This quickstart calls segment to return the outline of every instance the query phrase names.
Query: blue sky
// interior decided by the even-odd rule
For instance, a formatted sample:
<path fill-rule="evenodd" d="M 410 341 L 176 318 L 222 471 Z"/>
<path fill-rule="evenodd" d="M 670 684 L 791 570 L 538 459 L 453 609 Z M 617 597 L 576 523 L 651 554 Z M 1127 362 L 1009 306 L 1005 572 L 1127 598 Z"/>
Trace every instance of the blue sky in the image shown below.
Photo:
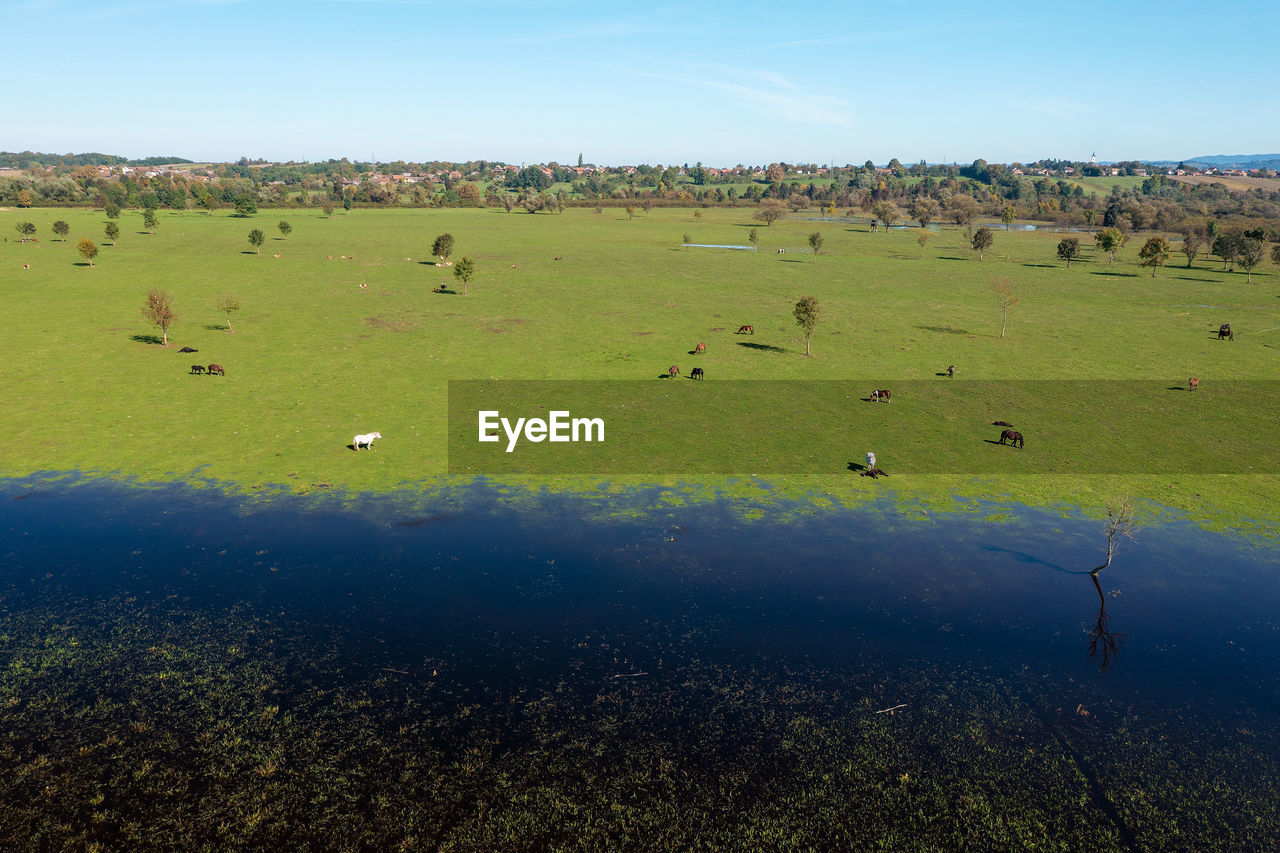
<path fill-rule="evenodd" d="M 490 160 L 529 162 L 663 163 L 884 162 L 1069 159 L 1177 159 L 1216 153 L 1268 153 L 1280 150 L 1279 7 L 1271 2 L 960 3 L 956 2 L 687 2 L 678 4 L 398 0 L 2 0 L 0 62 L 0 149 L 176 156 L 217 162 L 245 156 L 277 160 Z"/>

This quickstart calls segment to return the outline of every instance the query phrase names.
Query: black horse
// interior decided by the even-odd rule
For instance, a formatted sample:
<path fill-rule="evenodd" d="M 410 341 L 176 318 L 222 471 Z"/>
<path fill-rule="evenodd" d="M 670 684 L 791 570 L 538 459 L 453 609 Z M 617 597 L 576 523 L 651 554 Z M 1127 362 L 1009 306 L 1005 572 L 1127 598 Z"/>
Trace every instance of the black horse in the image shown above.
<path fill-rule="evenodd" d="M 1218 339 L 1220 340 L 1225 338 L 1229 340 L 1234 340 L 1234 334 L 1229 324 L 1222 324 L 1218 332 Z"/>
<path fill-rule="evenodd" d="M 1007 443 L 1011 446 L 1017 446 L 1020 450 L 1023 446 L 1024 440 L 1021 433 L 1014 430 L 1007 429 L 1002 431 L 1000 439 L 998 443 L 1002 445 Z"/>
<path fill-rule="evenodd" d="M 190 371 L 191 374 L 196 375 L 205 374 L 205 366 L 197 364 L 191 366 Z"/>
<path fill-rule="evenodd" d="M 704 372 L 703 368 L 699 367 L 694 367 L 691 372 L 690 377 L 691 379 L 700 380 L 704 379 Z"/>

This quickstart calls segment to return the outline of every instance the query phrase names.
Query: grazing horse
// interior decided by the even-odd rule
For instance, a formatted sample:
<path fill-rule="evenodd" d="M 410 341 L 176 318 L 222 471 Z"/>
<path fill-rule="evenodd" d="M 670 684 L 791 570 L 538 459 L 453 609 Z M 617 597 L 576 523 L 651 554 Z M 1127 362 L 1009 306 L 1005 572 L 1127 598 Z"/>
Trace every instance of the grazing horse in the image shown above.
<path fill-rule="evenodd" d="M 754 335 L 754 327 L 751 325 L 742 325 L 739 329 L 735 334 L 749 334 Z"/>
<path fill-rule="evenodd" d="M 190 372 L 193 375 L 200 375 L 205 373 L 205 367 L 199 364 L 191 365 Z"/>
<path fill-rule="evenodd" d="M 371 451 L 373 439 L 382 438 L 381 432 L 373 432 L 368 434 L 361 434 L 354 436 L 352 444 L 354 450 L 358 451 L 363 443 Z"/>
<path fill-rule="evenodd" d="M 1007 429 L 1002 431 L 999 443 L 1003 445 L 1007 443 L 1011 446 L 1015 446 L 1021 449 L 1024 441 L 1021 433 L 1014 430 Z"/>
<path fill-rule="evenodd" d="M 704 379 L 704 371 L 702 367 L 696 367 L 692 369 L 690 376 L 691 379 L 700 380 Z"/>
<path fill-rule="evenodd" d="M 706 349 L 706 342 L 700 342 L 695 346 L 694 354 L 705 353 Z"/>
<path fill-rule="evenodd" d="M 189 347 L 184 347 L 179 350 L 180 353 L 194 353 L 199 350 L 193 348 Z"/>
<path fill-rule="evenodd" d="M 883 401 L 886 402 L 891 402 L 891 391 L 882 389 L 880 390 L 873 390 L 869 395 L 869 402 L 875 402 Z"/>
<path fill-rule="evenodd" d="M 673 365 L 668 368 L 668 377 L 673 378 L 680 374 L 680 371 L 677 365 Z"/>
<path fill-rule="evenodd" d="M 1189 391 L 1195 391 L 1200 383 L 1200 379 L 1193 377 L 1188 380 Z"/>
<path fill-rule="evenodd" d="M 1229 340 L 1234 340 L 1234 334 L 1229 324 L 1222 324 L 1218 332 L 1218 340 L 1225 338 Z"/>
<path fill-rule="evenodd" d="M 206 367 L 208 375 L 215 375 L 225 376 L 225 370 L 220 364 L 211 364 Z"/>

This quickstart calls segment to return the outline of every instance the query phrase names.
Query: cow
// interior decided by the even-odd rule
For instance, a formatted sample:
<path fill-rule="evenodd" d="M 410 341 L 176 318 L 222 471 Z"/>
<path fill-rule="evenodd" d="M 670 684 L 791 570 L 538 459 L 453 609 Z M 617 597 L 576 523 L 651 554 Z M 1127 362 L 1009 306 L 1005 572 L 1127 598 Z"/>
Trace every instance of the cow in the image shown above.
<path fill-rule="evenodd" d="M 190 372 L 193 375 L 200 375 L 205 373 L 205 367 L 199 364 L 191 365 Z"/>
<path fill-rule="evenodd" d="M 677 365 L 671 365 L 668 369 L 668 377 L 673 378 L 680 374 L 680 371 Z"/>
<path fill-rule="evenodd" d="M 1222 324 L 1218 332 L 1218 340 L 1225 338 L 1229 340 L 1234 340 L 1234 334 L 1229 324 Z"/>
<path fill-rule="evenodd" d="M 706 349 L 706 342 L 700 342 L 695 346 L 694 354 L 705 353 Z"/>
<path fill-rule="evenodd" d="M 209 364 L 206 369 L 208 375 L 215 375 L 225 376 L 225 370 L 220 364 Z"/>
<path fill-rule="evenodd" d="M 751 325 L 742 325 L 739 329 L 735 334 L 749 334 L 754 335 L 754 327 Z"/>
<path fill-rule="evenodd" d="M 1011 446 L 1015 446 L 1021 449 L 1024 441 L 1021 433 L 1017 431 L 1007 429 L 1002 431 L 1000 439 L 998 443 L 1002 445 L 1007 443 Z"/>
<path fill-rule="evenodd" d="M 1200 383 L 1200 379 L 1193 377 L 1188 379 L 1189 391 L 1195 391 Z"/>
<path fill-rule="evenodd" d="M 198 350 L 189 346 L 185 346 L 178 351 L 181 353 L 193 353 L 198 352 Z"/>
<path fill-rule="evenodd" d="M 381 432 L 373 432 L 366 434 L 361 434 L 354 436 L 352 444 L 354 450 L 358 451 L 363 443 L 371 451 L 373 439 L 382 438 Z"/>
<path fill-rule="evenodd" d="M 692 369 L 690 376 L 691 379 L 700 380 L 704 379 L 704 371 L 702 367 L 696 367 Z"/>
<path fill-rule="evenodd" d="M 891 391 L 882 389 L 880 390 L 873 390 L 869 395 L 868 401 L 873 402 L 877 402 L 882 401 L 887 402 L 891 402 Z"/>

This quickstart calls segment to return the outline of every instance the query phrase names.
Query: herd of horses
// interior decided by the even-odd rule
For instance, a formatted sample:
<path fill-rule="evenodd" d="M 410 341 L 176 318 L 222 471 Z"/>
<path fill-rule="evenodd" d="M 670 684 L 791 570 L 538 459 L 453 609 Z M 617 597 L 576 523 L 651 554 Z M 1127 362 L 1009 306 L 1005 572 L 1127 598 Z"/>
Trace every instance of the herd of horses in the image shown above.
<path fill-rule="evenodd" d="M 198 364 L 191 365 L 190 373 L 194 375 L 204 375 L 202 374 L 225 376 L 225 371 L 222 365 L 214 363 L 206 366 Z"/>

